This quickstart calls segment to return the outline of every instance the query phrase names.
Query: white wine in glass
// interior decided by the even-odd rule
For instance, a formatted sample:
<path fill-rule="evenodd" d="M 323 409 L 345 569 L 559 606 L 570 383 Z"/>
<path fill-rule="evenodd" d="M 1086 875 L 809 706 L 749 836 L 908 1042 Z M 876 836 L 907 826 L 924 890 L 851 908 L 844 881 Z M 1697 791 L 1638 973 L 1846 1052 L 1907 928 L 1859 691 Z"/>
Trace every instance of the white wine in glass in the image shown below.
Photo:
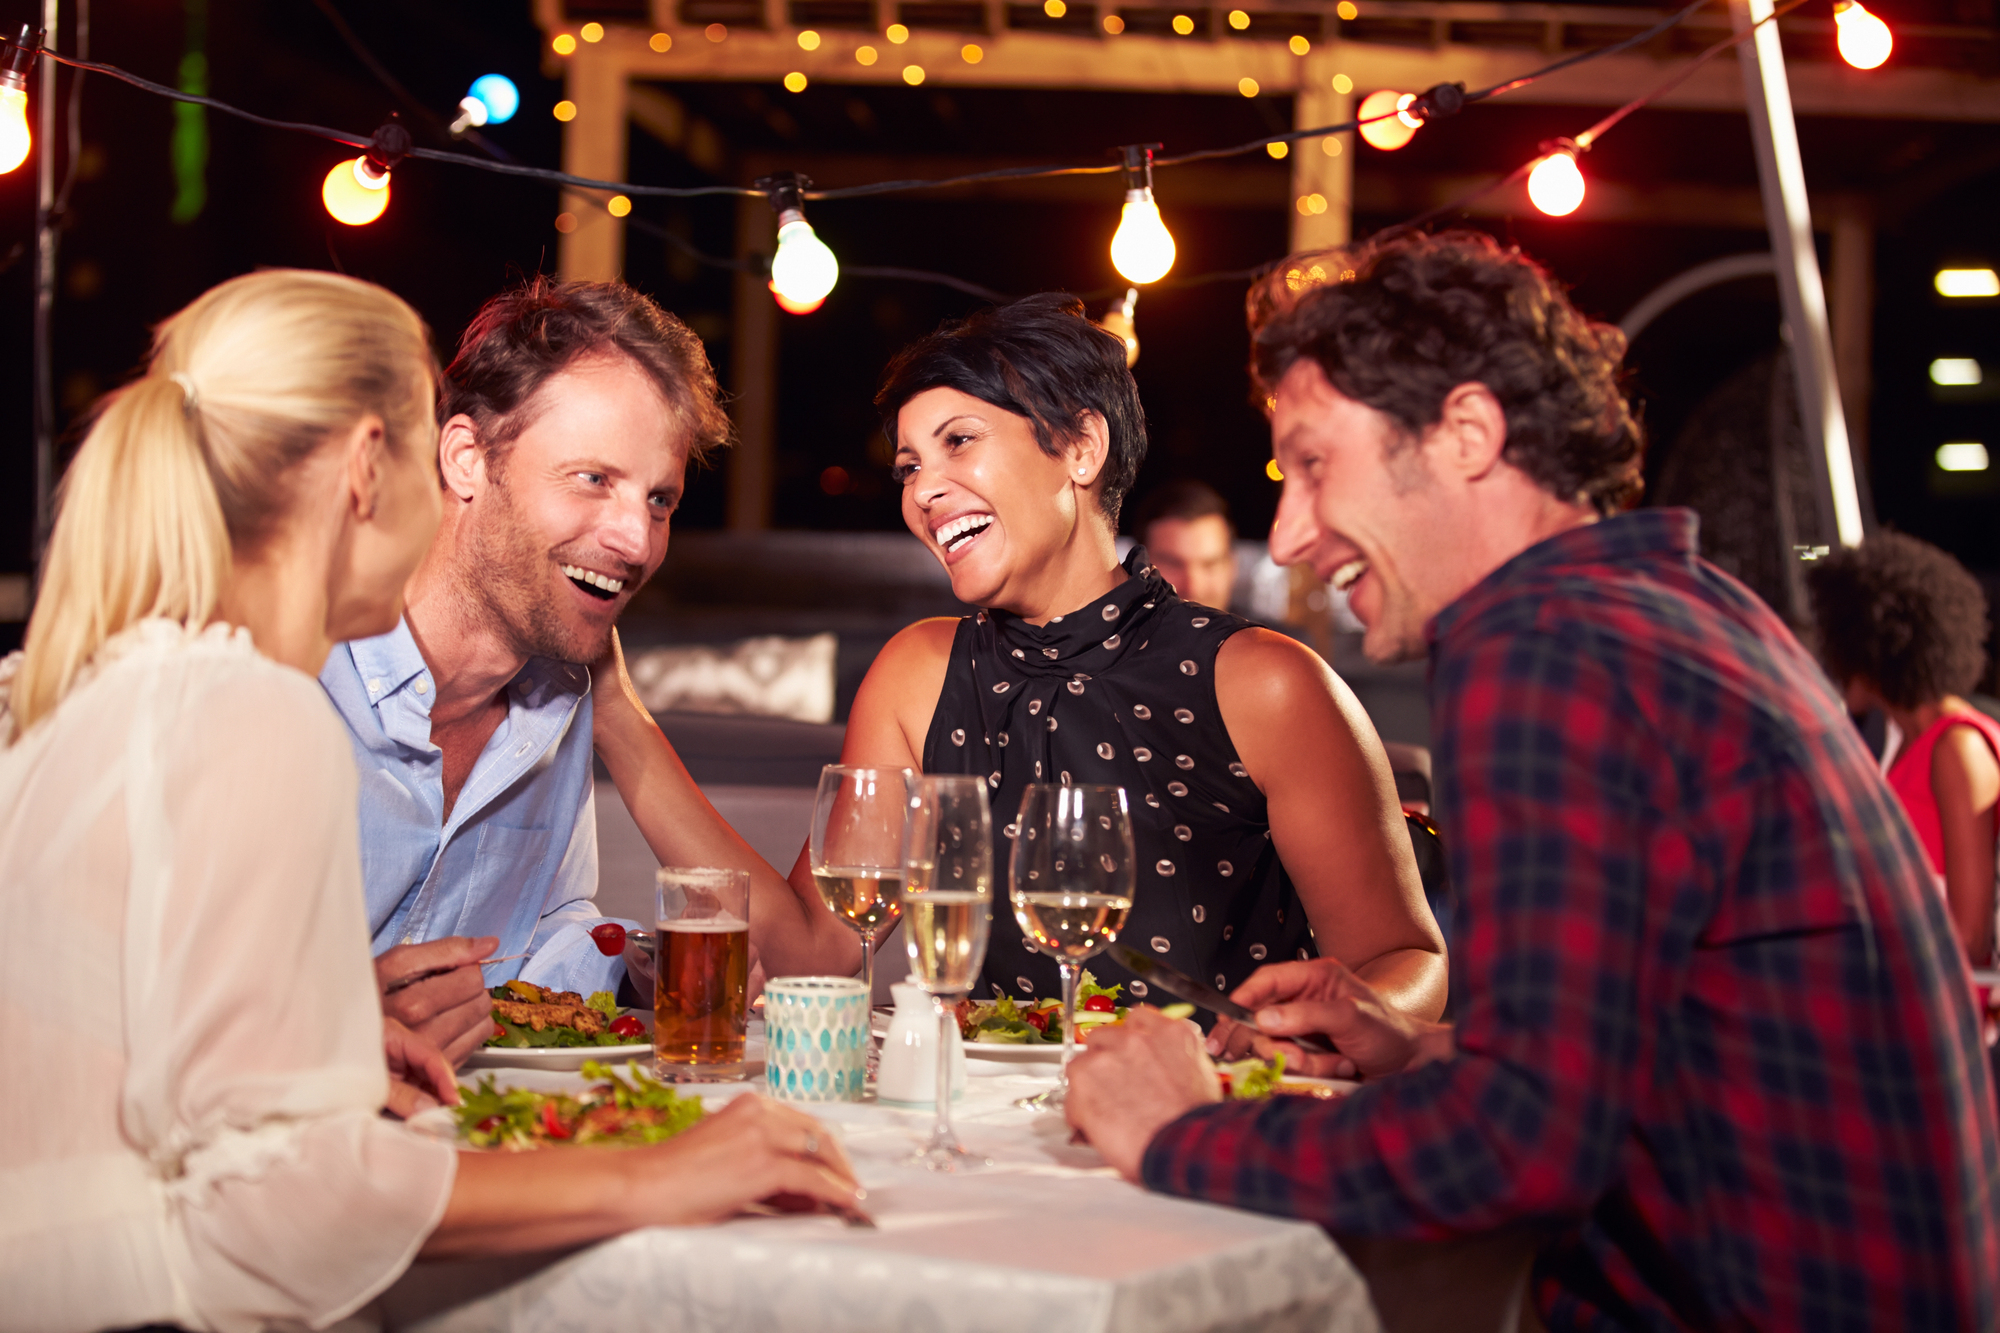
<path fill-rule="evenodd" d="M 991 927 L 993 852 L 984 780 L 967 776 L 919 777 L 911 801 L 904 856 L 905 939 L 914 981 L 932 996 L 938 1019 L 936 1114 L 931 1137 L 911 1160 L 932 1170 L 949 1171 L 984 1162 L 961 1146 L 950 1124 L 951 1039 L 957 1024 L 957 1001 L 969 991 L 981 972 Z"/>
<path fill-rule="evenodd" d="M 1074 1057 L 1076 996 L 1082 963 L 1116 940 L 1131 911 L 1135 876 L 1135 853 L 1126 793 L 1119 787 L 1030 784 L 1024 789 L 1010 861 L 1010 901 L 1019 927 L 1035 948 L 1057 960 L 1063 987 L 1063 1045 L 1061 1073 L 1057 1087 L 1015 1103 L 1030 1110 L 1059 1109 L 1066 1099 L 1068 1066 Z"/>
<path fill-rule="evenodd" d="M 902 911 L 902 850 L 914 776 L 908 769 L 882 769 L 829 765 L 823 769 L 816 799 L 808 853 L 813 878 L 823 901 L 839 920 L 859 934 L 862 951 L 861 978 L 872 996 L 875 942 L 884 928 L 893 925 Z"/>

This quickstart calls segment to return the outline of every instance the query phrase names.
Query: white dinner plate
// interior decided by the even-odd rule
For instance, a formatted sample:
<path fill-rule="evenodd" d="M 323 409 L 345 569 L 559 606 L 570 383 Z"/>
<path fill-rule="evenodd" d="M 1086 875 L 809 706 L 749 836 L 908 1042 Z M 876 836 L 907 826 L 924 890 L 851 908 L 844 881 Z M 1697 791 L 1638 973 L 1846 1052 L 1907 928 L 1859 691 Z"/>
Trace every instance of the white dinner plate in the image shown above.
<path fill-rule="evenodd" d="M 637 1009 L 622 1009 L 620 1013 L 638 1018 L 648 1031 L 639 1042 L 610 1046 L 545 1047 L 534 1048 L 482 1047 L 475 1049 L 464 1061 L 462 1067 L 467 1069 L 512 1068 L 552 1071 L 576 1071 L 588 1060 L 621 1064 L 628 1060 L 639 1060 L 650 1073 L 653 1050 L 651 1034 L 653 1015 L 648 1011 Z"/>

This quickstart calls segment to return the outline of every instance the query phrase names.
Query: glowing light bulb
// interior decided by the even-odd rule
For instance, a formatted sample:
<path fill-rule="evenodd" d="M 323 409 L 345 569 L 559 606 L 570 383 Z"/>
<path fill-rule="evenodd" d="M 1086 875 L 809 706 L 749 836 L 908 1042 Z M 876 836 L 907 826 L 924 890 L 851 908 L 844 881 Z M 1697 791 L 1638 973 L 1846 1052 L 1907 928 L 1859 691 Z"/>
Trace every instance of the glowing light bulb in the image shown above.
<path fill-rule="evenodd" d="M 504 75 L 493 73 L 481 76 L 471 84 L 469 94 L 483 105 L 489 124 L 502 124 L 514 117 L 520 105 L 520 94 L 514 82 Z"/>
<path fill-rule="evenodd" d="M 1382 151 L 1394 151 L 1408 144 L 1423 121 L 1409 116 L 1406 109 L 1414 103 L 1414 95 L 1388 90 L 1378 90 L 1364 98 L 1356 114 L 1360 124 L 1358 132 L 1365 142 Z"/>
<path fill-rule="evenodd" d="M 0 83 L 0 174 L 11 172 L 20 166 L 28 156 L 32 145 L 32 137 L 26 118 L 27 100 L 25 89 Z"/>
<path fill-rule="evenodd" d="M 1864 8 L 1857 0 L 1845 0 L 1835 6 L 1837 45 L 1843 59 L 1853 67 L 1864 70 L 1877 68 L 1885 62 L 1893 51 L 1893 33 L 1884 21 Z"/>
<path fill-rule="evenodd" d="M 329 171 L 323 182 L 322 198 L 327 211 L 336 220 L 348 226 L 364 226 L 377 220 L 386 209 L 390 196 L 388 171 L 377 173 L 364 156 L 340 162 Z"/>
<path fill-rule="evenodd" d="M 1530 199 L 1541 212 L 1554 217 L 1566 216 L 1577 209 L 1585 197 L 1586 183 L 1573 155 L 1569 151 L 1559 150 L 1545 155 L 1530 171 L 1527 184 Z"/>
<path fill-rule="evenodd" d="M 1144 285 L 1160 280 L 1172 268 L 1176 254 L 1175 242 L 1164 224 L 1157 204 L 1150 189 L 1127 191 L 1120 224 L 1111 243 L 1111 259 L 1116 270 L 1130 282 Z"/>
<path fill-rule="evenodd" d="M 770 287 L 781 307 L 791 313 L 804 314 L 817 309 L 836 284 L 839 273 L 838 261 L 802 215 L 794 215 L 779 227 L 777 251 L 772 261 Z"/>

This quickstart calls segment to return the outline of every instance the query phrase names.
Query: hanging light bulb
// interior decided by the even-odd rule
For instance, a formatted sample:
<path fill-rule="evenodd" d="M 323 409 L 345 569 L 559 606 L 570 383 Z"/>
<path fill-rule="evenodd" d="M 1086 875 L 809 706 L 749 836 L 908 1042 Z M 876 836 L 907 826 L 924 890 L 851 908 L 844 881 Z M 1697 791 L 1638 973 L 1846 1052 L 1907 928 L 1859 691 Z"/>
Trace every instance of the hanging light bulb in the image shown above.
<path fill-rule="evenodd" d="M 495 73 L 481 76 L 473 82 L 467 96 L 460 101 L 458 115 L 450 125 L 450 133 L 455 137 L 461 136 L 469 129 L 504 123 L 512 118 L 518 110 L 520 99 L 517 86 L 506 76 Z"/>
<path fill-rule="evenodd" d="M 1372 146 L 1383 151 L 1393 151 L 1407 145 L 1424 122 L 1421 115 L 1413 115 L 1412 110 L 1417 100 L 1416 95 L 1389 90 L 1380 90 L 1367 95 L 1356 112 L 1361 137 Z"/>
<path fill-rule="evenodd" d="M 1099 322 L 1100 326 L 1124 342 L 1126 351 L 1126 364 L 1128 368 L 1135 364 L 1139 354 L 1139 342 L 1136 335 L 1135 313 L 1136 303 L 1139 294 L 1136 287 L 1128 287 L 1123 298 L 1107 310 Z"/>
<path fill-rule="evenodd" d="M 1163 222 L 1152 191 L 1152 152 L 1159 144 L 1128 145 L 1123 149 L 1126 191 L 1120 224 L 1112 240 L 1110 251 L 1113 267 L 1131 283 L 1143 285 L 1160 280 L 1171 268 L 1177 255 L 1174 241 Z"/>
<path fill-rule="evenodd" d="M 19 36 L 5 45 L 4 55 L 0 55 L 0 174 L 12 172 L 26 160 L 32 145 L 32 138 L 26 116 L 27 107 L 26 80 L 41 41 L 41 34 L 23 23 Z"/>
<path fill-rule="evenodd" d="M 359 157 L 341 162 L 329 171 L 322 184 L 322 200 L 329 214 L 336 220 L 350 226 L 363 226 L 377 220 L 388 207 L 390 176 L 393 169 L 410 152 L 411 140 L 406 128 L 392 120 L 377 130 L 367 150 Z"/>
<path fill-rule="evenodd" d="M 1887 60 L 1893 49 L 1893 34 L 1886 23 L 1855 0 L 1837 0 L 1834 14 L 1837 32 L 1837 45 L 1843 59 L 1853 67 L 1864 70 L 1877 68 Z"/>
<path fill-rule="evenodd" d="M 1531 169 L 1526 183 L 1530 199 L 1542 213 L 1555 217 L 1567 216 L 1580 206 L 1586 194 L 1586 182 L 1577 164 L 1578 146 L 1572 141 L 1559 140 L 1543 145 L 1545 154 Z"/>
<path fill-rule="evenodd" d="M 839 265 L 834 253 L 820 240 L 804 216 L 802 194 L 812 183 L 806 178 L 794 172 L 781 172 L 754 182 L 756 188 L 765 190 L 778 217 L 777 248 L 771 261 L 769 286 L 779 307 L 789 313 L 803 315 L 817 310 L 838 281 Z"/>

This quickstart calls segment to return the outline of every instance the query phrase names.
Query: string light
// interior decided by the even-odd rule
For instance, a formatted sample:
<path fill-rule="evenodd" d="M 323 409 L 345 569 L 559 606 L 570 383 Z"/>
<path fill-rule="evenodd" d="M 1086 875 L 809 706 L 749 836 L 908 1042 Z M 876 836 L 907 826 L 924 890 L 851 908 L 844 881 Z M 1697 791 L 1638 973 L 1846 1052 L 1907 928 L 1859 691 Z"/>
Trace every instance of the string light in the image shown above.
<path fill-rule="evenodd" d="M 795 94 L 803 92 L 808 85 L 807 76 L 802 72 L 794 71 L 786 74 L 781 82 L 787 91 Z"/>
<path fill-rule="evenodd" d="M 1992 268 L 1968 268 L 1941 268 L 1935 275 L 1934 286 L 1939 295 L 1949 298 L 1979 298 L 2000 296 L 2000 275 Z"/>
<path fill-rule="evenodd" d="M 1303 56 L 1309 54 L 1311 45 L 1309 40 L 1302 35 L 1293 35 L 1289 40 L 1288 45 L 1293 54 Z"/>
<path fill-rule="evenodd" d="M 808 179 L 793 172 L 783 172 L 759 179 L 754 186 L 766 192 L 778 217 L 777 248 L 771 262 L 769 287 L 780 307 L 789 313 L 806 315 L 818 309 L 838 281 L 839 265 L 832 251 L 819 239 L 804 215 L 802 193 L 812 185 Z"/>
<path fill-rule="evenodd" d="M 460 137 L 469 129 L 505 123 L 516 114 L 520 101 L 519 90 L 510 78 L 497 73 L 482 76 L 474 81 L 467 96 L 460 101 L 458 115 L 448 128 L 453 137 Z"/>
<path fill-rule="evenodd" d="M 1837 35 L 1837 45 L 1843 59 L 1854 68 L 1866 70 L 1877 68 L 1888 59 L 1893 50 L 1893 35 L 1888 25 L 1856 0 L 1837 0 L 1834 13 Z"/>
<path fill-rule="evenodd" d="M 559 56 L 569 56 L 575 51 L 577 44 L 576 38 L 571 34 L 563 33 L 555 36 L 551 42 L 551 49 Z"/>
<path fill-rule="evenodd" d="M 1123 298 L 1107 310 L 1099 322 L 1102 327 L 1124 342 L 1126 350 L 1126 364 L 1129 369 L 1138 359 L 1140 347 L 1136 334 L 1135 311 L 1139 294 L 1136 287 L 1128 287 Z"/>
<path fill-rule="evenodd" d="M 594 44 L 600 42 L 605 34 L 605 29 L 601 23 L 593 21 L 582 25 L 578 33 L 584 42 Z"/>
<path fill-rule="evenodd" d="M 655 52 L 663 54 L 671 50 L 673 39 L 669 32 L 656 32 L 649 38 L 648 47 Z"/>
<path fill-rule="evenodd" d="M 365 152 L 359 157 L 336 164 L 325 176 L 322 187 L 322 200 L 329 214 L 337 221 L 350 226 L 364 226 L 377 220 L 387 208 L 390 197 L 390 177 L 394 167 L 408 155 L 412 145 L 409 133 L 401 124 L 392 121 L 377 130 Z"/>
<path fill-rule="evenodd" d="M 1104 16 L 1102 23 L 1104 31 L 1110 35 L 1121 35 L 1125 29 L 1125 23 L 1122 17 L 1114 14 Z"/>
<path fill-rule="evenodd" d="M 901 45 L 909 40 L 910 33 L 908 27 L 900 23 L 892 23 L 885 30 L 885 35 L 891 44 Z"/>
<path fill-rule="evenodd" d="M 1424 121 L 1407 113 L 1416 100 L 1415 95 L 1391 90 L 1380 90 L 1367 95 L 1357 112 L 1360 136 L 1372 146 L 1383 151 L 1394 151 L 1408 144 Z"/>
<path fill-rule="evenodd" d="M 1936 451 L 1935 460 L 1940 470 L 1948 472 L 1985 472 L 1989 466 L 1989 452 L 1982 442 L 1960 442 L 1942 443 Z"/>
<path fill-rule="evenodd" d="M 872 46 L 862 45 L 855 50 L 855 57 L 857 62 L 865 67 L 874 65 L 879 57 L 876 49 Z"/>
<path fill-rule="evenodd" d="M 1968 387 L 1980 385 L 1983 381 L 1983 372 L 1980 362 L 1974 358 L 1938 358 L 1929 363 L 1929 377 L 1934 385 L 1948 387 Z"/>
<path fill-rule="evenodd" d="M 1163 278 L 1175 262 L 1176 246 L 1162 219 L 1152 188 L 1152 153 L 1160 144 L 1127 145 L 1123 150 L 1126 191 L 1121 220 L 1110 246 L 1113 267 L 1132 284 L 1145 285 Z"/>
<path fill-rule="evenodd" d="M 26 118 L 27 103 L 26 80 L 33 63 L 34 53 L 41 43 L 41 34 L 23 23 L 19 36 L 5 45 L 4 55 L 0 55 L 0 174 L 11 172 L 25 161 L 32 147 L 32 137 Z"/>
<path fill-rule="evenodd" d="M 800 49 L 809 52 L 817 50 L 821 44 L 822 38 L 816 30 L 807 29 L 798 33 L 796 41 Z"/>
<path fill-rule="evenodd" d="M 1580 206 L 1586 194 L 1586 183 L 1577 163 L 1578 146 L 1572 141 L 1558 140 L 1544 146 L 1546 153 L 1533 165 L 1528 176 L 1527 187 L 1531 202 L 1544 214 L 1554 217 L 1568 216 Z"/>

